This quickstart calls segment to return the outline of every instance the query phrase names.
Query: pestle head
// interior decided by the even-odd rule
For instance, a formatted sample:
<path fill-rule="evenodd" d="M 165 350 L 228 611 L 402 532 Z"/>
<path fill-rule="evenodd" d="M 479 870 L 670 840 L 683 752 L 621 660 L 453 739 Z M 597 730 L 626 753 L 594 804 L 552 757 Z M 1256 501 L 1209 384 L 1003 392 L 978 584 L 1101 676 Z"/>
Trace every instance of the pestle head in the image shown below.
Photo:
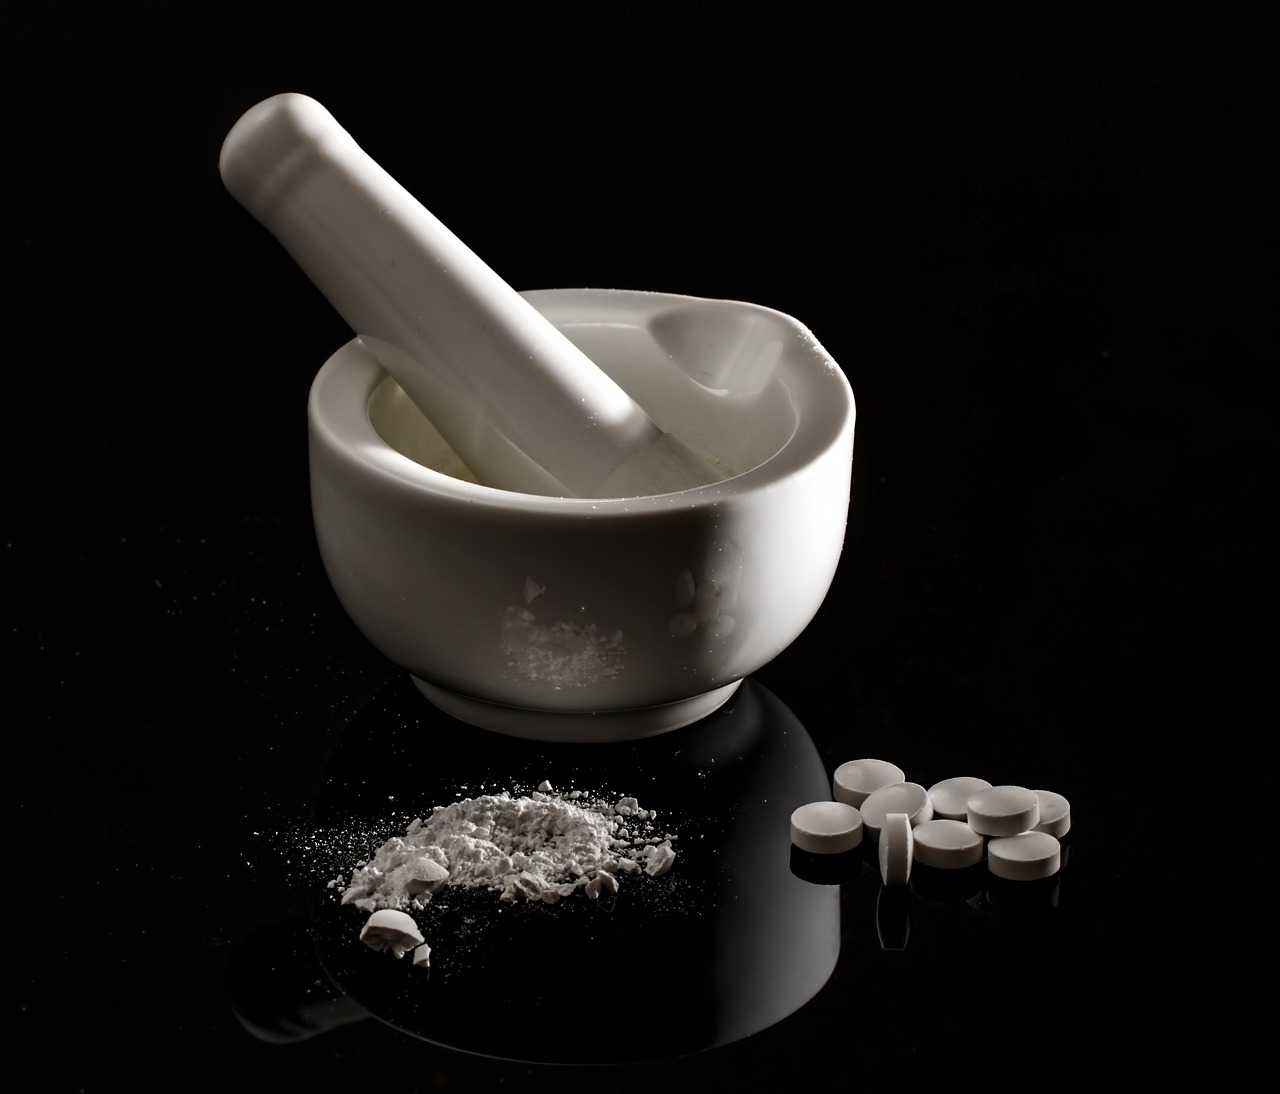
<path fill-rule="evenodd" d="M 226 189 L 260 220 L 259 204 L 287 190 L 290 184 L 285 176 L 290 168 L 300 169 L 308 156 L 320 155 L 325 144 L 336 140 L 355 143 L 320 103 L 306 95 L 287 93 L 271 97 L 253 106 L 241 116 L 224 139 L 219 156 L 219 170 Z"/>
<path fill-rule="evenodd" d="M 228 134 L 220 154 L 220 172 L 229 190 L 284 246 L 425 415 L 486 485 L 523 492 L 600 498 L 662 494 L 709 485 L 723 476 L 679 440 L 664 433 L 633 399 L 362 150 L 321 104 L 304 95 L 280 94 L 247 110 Z"/>

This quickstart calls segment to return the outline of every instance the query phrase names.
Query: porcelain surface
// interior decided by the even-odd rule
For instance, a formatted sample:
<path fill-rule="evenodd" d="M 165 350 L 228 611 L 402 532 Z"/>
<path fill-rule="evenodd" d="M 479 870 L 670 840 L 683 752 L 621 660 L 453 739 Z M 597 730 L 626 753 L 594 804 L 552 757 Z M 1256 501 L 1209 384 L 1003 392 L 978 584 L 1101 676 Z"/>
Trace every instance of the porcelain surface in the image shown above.
<path fill-rule="evenodd" d="M 469 723 L 515 735 L 551 740 L 613 740 L 641 737 L 686 725 L 720 707 L 741 680 L 776 656 L 797 637 L 820 607 L 839 562 L 848 511 L 855 405 L 846 377 L 804 326 L 787 315 L 751 304 L 618 290 L 548 290 L 524 295 L 635 398 L 663 429 L 678 436 L 730 475 L 722 482 L 671 494 L 610 499 L 569 498 L 503 491 L 480 484 L 358 339 L 344 345 L 323 365 L 312 386 L 309 409 L 312 505 L 321 557 L 339 598 L 361 632 L 392 661 L 406 669 L 433 703 Z"/>

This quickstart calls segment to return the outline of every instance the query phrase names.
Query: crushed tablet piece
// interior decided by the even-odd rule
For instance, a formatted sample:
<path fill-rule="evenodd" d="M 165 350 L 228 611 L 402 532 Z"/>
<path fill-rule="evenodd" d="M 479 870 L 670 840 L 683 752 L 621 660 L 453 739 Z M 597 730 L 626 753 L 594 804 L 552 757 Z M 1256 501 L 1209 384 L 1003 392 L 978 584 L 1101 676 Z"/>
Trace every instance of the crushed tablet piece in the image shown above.
<path fill-rule="evenodd" d="M 616 878 L 608 872 L 600 870 L 585 887 L 585 894 L 591 899 L 597 899 L 604 893 L 616 893 L 619 887 Z"/>
<path fill-rule="evenodd" d="M 360 939 L 371 948 L 378 952 L 389 951 L 401 959 L 409 950 L 425 942 L 412 917 L 403 912 L 389 909 L 374 911 L 361 930 Z"/>
<path fill-rule="evenodd" d="M 667 842 L 647 846 L 637 853 L 637 858 L 645 861 L 644 873 L 652 877 L 661 876 L 668 872 L 675 860 L 675 853 Z"/>
<path fill-rule="evenodd" d="M 430 965 L 430 955 L 431 949 L 428 943 L 423 942 L 414 949 L 412 959 L 413 966 L 416 968 L 428 968 Z"/>
<path fill-rule="evenodd" d="M 423 857 L 412 861 L 408 866 L 409 877 L 404 882 L 405 893 L 410 897 L 436 893 L 449 879 L 449 870 L 432 859 Z"/>
<path fill-rule="evenodd" d="M 1031 830 L 1039 821 L 1039 803 L 1035 792 L 1020 786 L 1002 785 L 982 790 L 970 797 L 967 810 L 967 821 L 970 827 L 979 834 L 991 836 L 1010 836 Z"/>

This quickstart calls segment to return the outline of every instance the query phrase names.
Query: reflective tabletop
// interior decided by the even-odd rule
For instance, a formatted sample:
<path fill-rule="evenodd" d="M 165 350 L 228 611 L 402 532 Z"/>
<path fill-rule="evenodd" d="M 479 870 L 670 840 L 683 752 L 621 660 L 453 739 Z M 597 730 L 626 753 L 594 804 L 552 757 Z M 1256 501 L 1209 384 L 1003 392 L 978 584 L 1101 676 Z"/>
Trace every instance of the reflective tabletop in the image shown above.
<path fill-rule="evenodd" d="M 156 5 L 15 14 L 6 41 L 6 237 L 17 289 L 6 330 L 0 615 L 5 777 L 4 1066 L 15 1090 L 264 1086 L 449 1090 L 652 1091 L 951 1076 L 1064 1082 L 1114 1066 L 1129 1081 L 1165 1079 L 1210 1063 L 1230 1086 L 1263 1044 L 1263 1016 L 1236 993 L 1267 949 L 1264 737 L 1262 395 L 1254 391 L 1277 315 L 1261 240 L 1274 204 L 1251 157 L 1270 132 L 1277 87 L 1261 13 L 1078 7 L 814 3 L 376 5 L 327 21 L 289 5 L 226 4 L 188 17 Z M 218 180 L 217 153 L 224 132 L 251 103 L 285 89 L 311 93 L 516 288 L 609 286 L 751 301 L 795 315 L 845 370 L 859 404 L 848 527 L 832 590 L 808 628 L 704 721 L 641 741 L 587 747 L 515 740 L 462 724 L 435 708 L 364 639 L 338 603 L 319 560 L 309 498 L 305 401 L 313 375 L 351 332 Z M 360 944 L 361 916 L 328 883 L 436 806 L 483 791 L 526 793 L 542 783 L 636 797 L 679 837 L 670 873 L 625 877 L 613 899 L 519 906 L 485 891 L 447 893 L 419 917 L 433 949 L 429 973 Z M 884 887 L 873 843 L 825 857 L 793 848 L 788 821 L 796 806 L 829 798 L 836 767 L 866 756 L 893 762 L 922 787 L 958 775 L 1061 793 L 1073 811 L 1057 874 L 1031 883 L 917 866 L 904 887 Z"/>

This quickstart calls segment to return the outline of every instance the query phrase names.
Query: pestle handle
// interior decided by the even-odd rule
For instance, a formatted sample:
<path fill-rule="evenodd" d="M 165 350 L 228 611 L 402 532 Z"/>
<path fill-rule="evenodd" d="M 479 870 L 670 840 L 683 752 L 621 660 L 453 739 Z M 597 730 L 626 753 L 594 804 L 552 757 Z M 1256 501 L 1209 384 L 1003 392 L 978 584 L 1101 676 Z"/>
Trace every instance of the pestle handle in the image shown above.
<path fill-rule="evenodd" d="M 257 104 L 242 116 L 225 139 L 218 164 L 227 189 L 272 233 L 482 481 L 501 488 L 592 497 L 662 493 L 716 482 L 720 476 L 676 439 L 665 434 L 622 389 L 373 160 L 319 103 L 303 94 L 280 94 Z"/>

